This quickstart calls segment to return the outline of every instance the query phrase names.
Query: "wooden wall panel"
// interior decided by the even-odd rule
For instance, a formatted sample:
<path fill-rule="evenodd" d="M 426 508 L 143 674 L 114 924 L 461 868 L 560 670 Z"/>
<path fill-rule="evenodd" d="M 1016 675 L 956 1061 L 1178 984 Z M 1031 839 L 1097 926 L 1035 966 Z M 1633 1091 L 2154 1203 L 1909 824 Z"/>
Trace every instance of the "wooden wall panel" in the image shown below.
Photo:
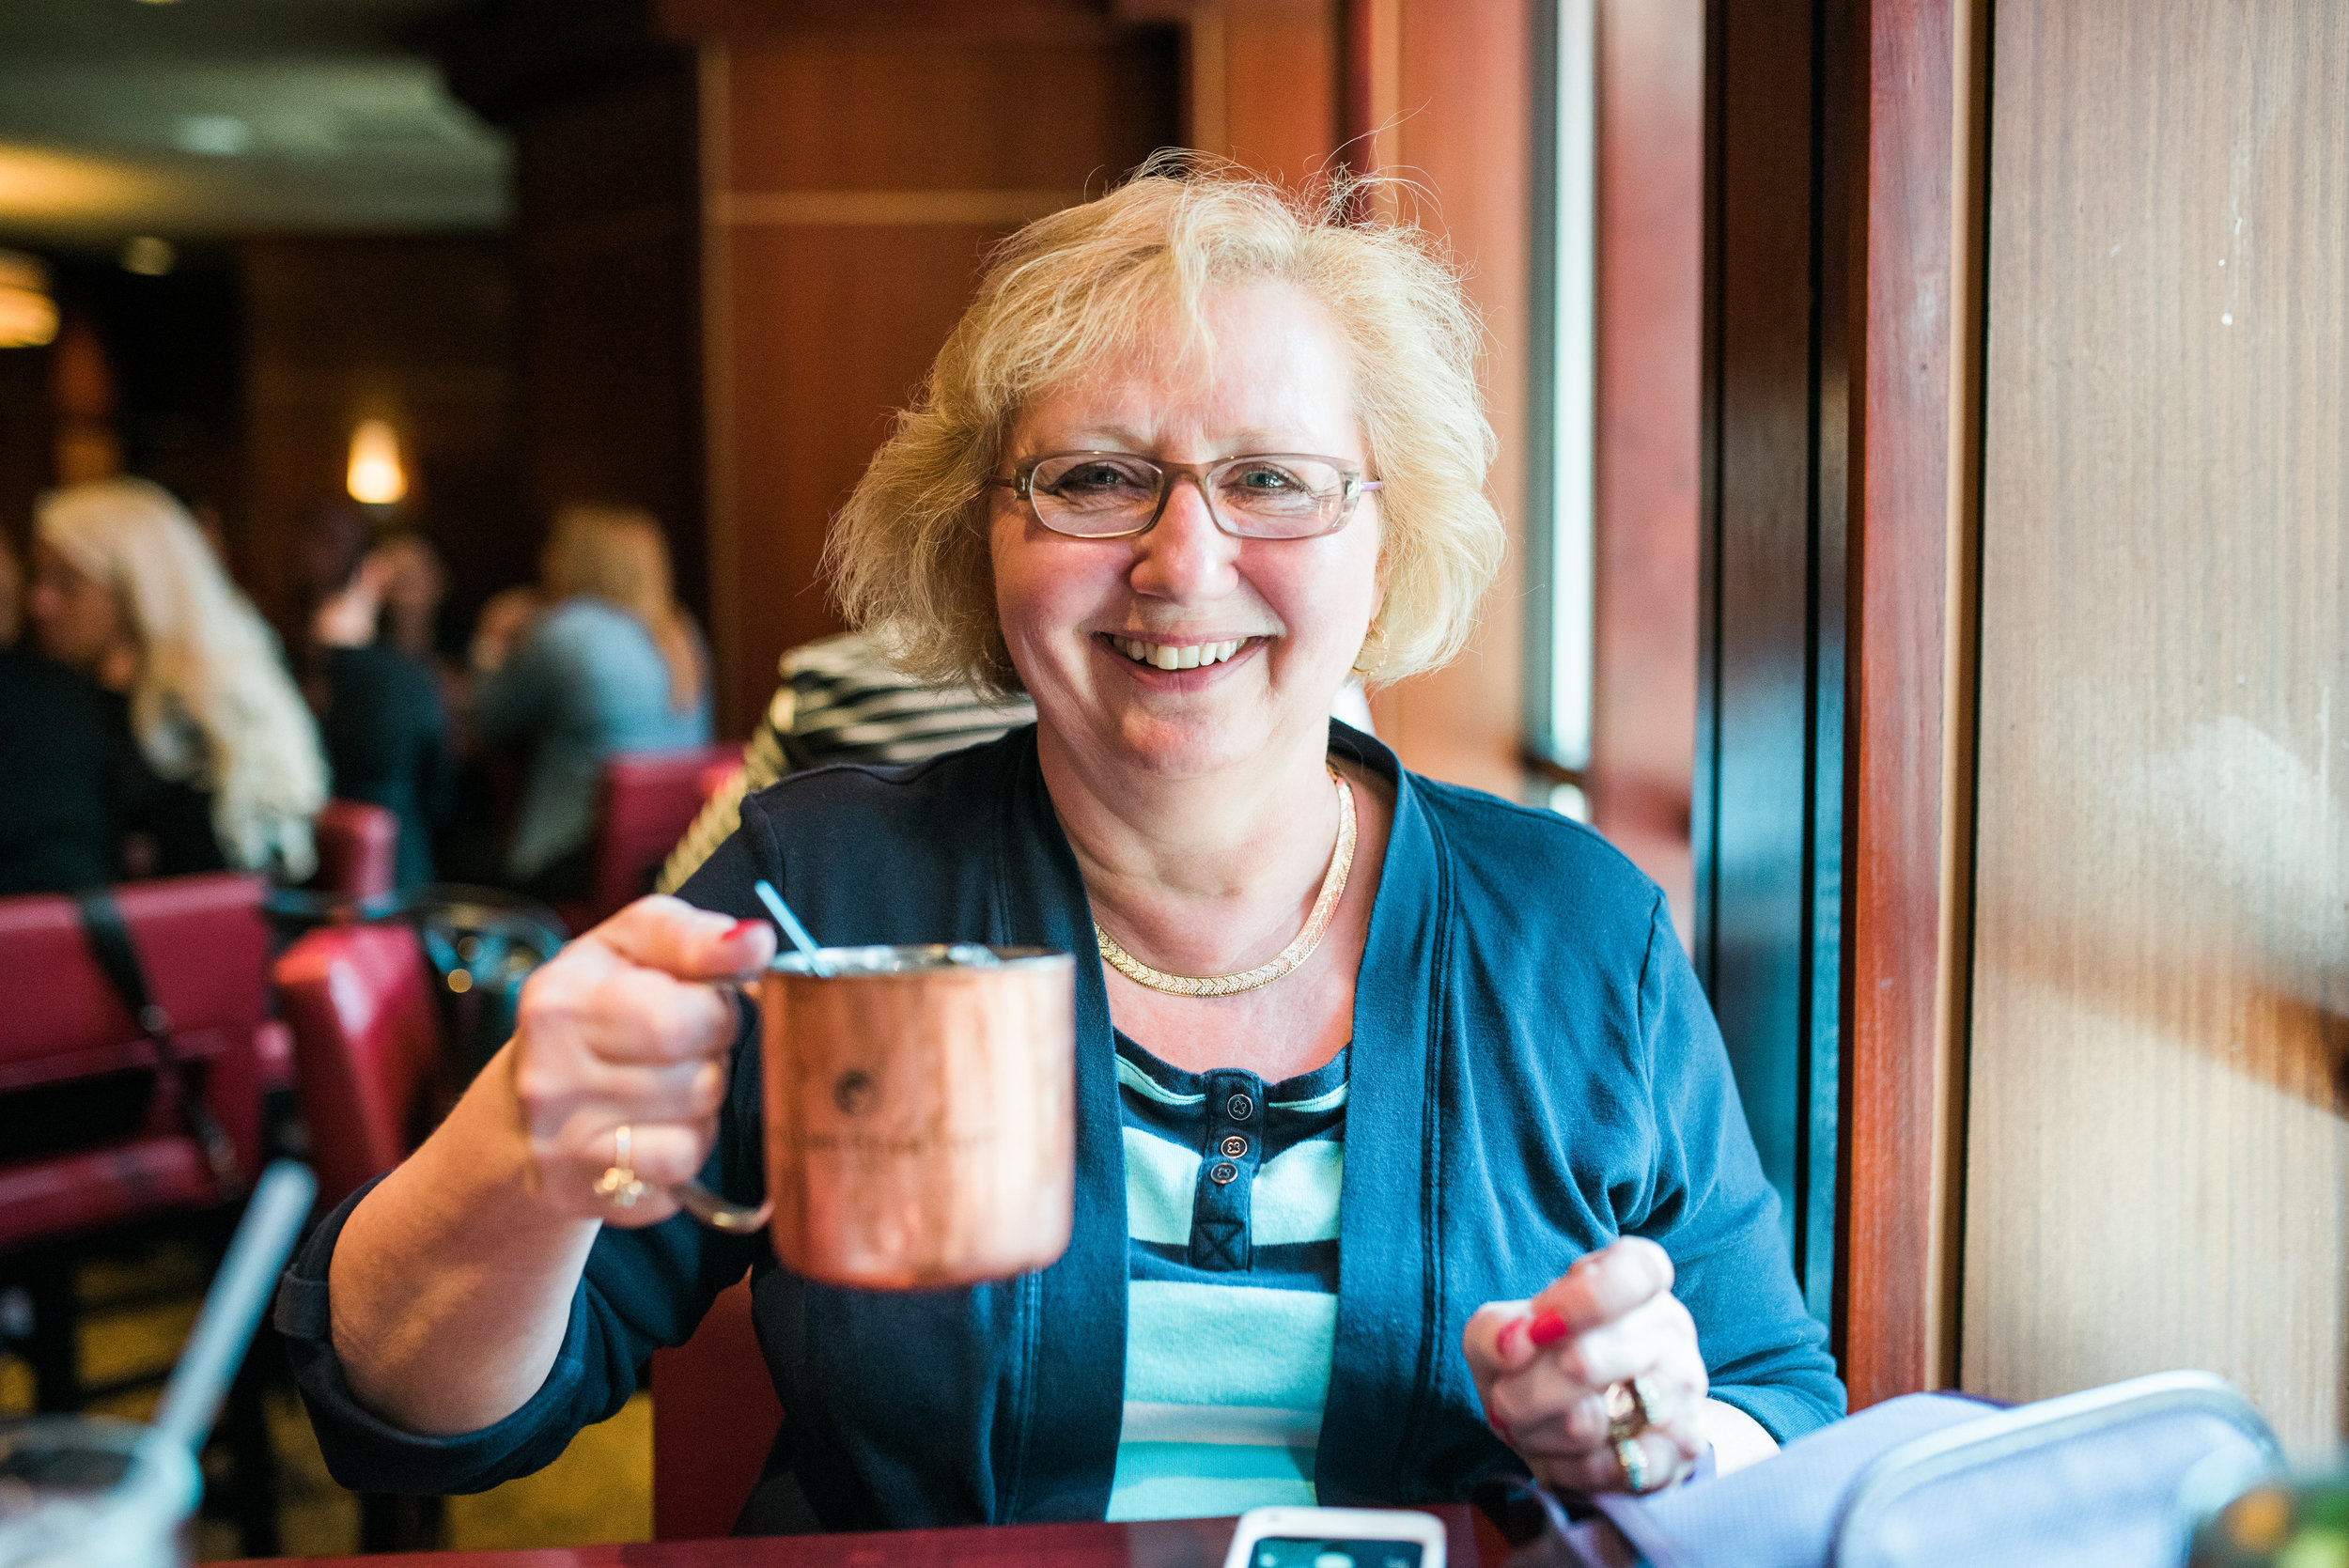
<path fill-rule="evenodd" d="M 1190 7 L 1185 46 L 1186 143 L 1300 187 L 1324 171 L 1346 137 L 1341 128 L 1341 30 L 1337 0 L 1260 0 L 1239 6 L 1203 4 Z M 1348 163 L 1367 167 L 1367 158 L 1349 149 Z"/>
<path fill-rule="evenodd" d="M 263 611 L 280 621 L 293 611 L 292 542 L 312 507 L 342 498 L 349 437 L 357 419 L 378 414 L 393 421 L 410 461 L 410 494 L 398 512 L 433 537 L 449 567 L 450 588 L 442 629 L 466 628 L 489 594 L 535 577 L 536 533 L 525 520 L 517 472 L 512 285 L 507 246 L 499 240 L 435 237 L 284 238 L 249 240 L 241 251 L 246 328 L 247 528 L 237 553 L 246 586 Z"/>
<path fill-rule="evenodd" d="M 535 105 L 514 116 L 521 443 L 528 516 L 523 530 L 538 539 L 558 506 L 580 498 L 646 505 L 661 520 L 670 542 L 678 596 L 700 616 L 708 616 L 706 531 L 703 520 L 698 300 L 699 267 L 696 87 L 691 54 L 678 50 L 619 81 Z"/>
<path fill-rule="evenodd" d="M 754 721 L 773 687 L 776 659 L 786 646 L 837 629 L 836 614 L 816 572 L 830 519 L 885 433 L 888 411 L 906 404 L 971 293 L 988 244 L 1035 216 L 1100 189 L 1176 134 L 1176 40 L 1165 27 L 1077 27 L 1040 34 L 1018 14 L 998 34 L 980 12 L 951 28 L 916 8 L 874 8 L 869 27 L 839 13 L 804 31 L 742 23 L 727 39 L 705 41 L 701 94 L 706 373 L 714 628 L 722 724 L 737 731 Z"/>
<path fill-rule="evenodd" d="M 1399 101 L 1409 111 L 1390 141 L 1398 170 L 1428 188 L 1414 215 L 1445 237 L 1466 271 L 1468 288 L 1488 329 L 1486 382 L 1501 450 L 1487 488 L 1511 529 L 1510 553 L 1501 580 L 1487 596 L 1482 624 L 1467 650 L 1452 666 L 1380 692 L 1372 706 L 1380 733 L 1412 768 L 1514 798 L 1524 787 L 1519 748 L 1523 649 L 1521 577 L 1529 345 L 1532 0 L 1400 0 L 1393 33 Z"/>
<path fill-rule="evenodd" d="M 836 32 L 747 39 L 730 50 L 730 187 L 737 192 L 906 190 L 1049 190 L 1097 193 L 1173 133 L 1170 36 L 1148 32 L 1119 39 L 1074 38 L 1048 46 L 1031 39 Z"/>
<path fill-rule="evenodd" d="M 2239 1381 L 2292 1444 L 2327 1458 L 2342 1432 L 2349 1253 L 2349 12 L 2283 0 L 2150 0 L 2125 7 L 2004 0 L 1996 10 L 1983 534 L 1980 801 L 1962 1371 L 1967 1388 L 2026 1399 L 2167 1366 L 2209 1366 Z"/>
<path fill-rule="evenodd" d="M 984 247 L 1009 228 L 941 224 L 889 227 L 800 225 L 737 229 L 730 240 L 733 275 L 758 281 L 736 317 L 738 571 L 743 582 L 764 585 L 744 605 L 736 657 L 744 677 L 734 692 L 738 711 L 754 715 L 772 688 L 776 660 L 786 648 L 840 629 L 817 573 L 827 521 L 848 496 L 887 431 L 892 412 L 907 404 L 968 301 Z M 842 353 L 843 330 L 854 333 L 854 352 Z"/>
<path fill-rule="evenodd" d="M 1693 914 L 1689 814 L 1698 694 L 1705 38 L 1703 0 L 1617 0 L 1598 10 L 1597 344 L 1594 710 L 1591 819 L 1668 891 L 1679 928 L 1688 933 Z"/>

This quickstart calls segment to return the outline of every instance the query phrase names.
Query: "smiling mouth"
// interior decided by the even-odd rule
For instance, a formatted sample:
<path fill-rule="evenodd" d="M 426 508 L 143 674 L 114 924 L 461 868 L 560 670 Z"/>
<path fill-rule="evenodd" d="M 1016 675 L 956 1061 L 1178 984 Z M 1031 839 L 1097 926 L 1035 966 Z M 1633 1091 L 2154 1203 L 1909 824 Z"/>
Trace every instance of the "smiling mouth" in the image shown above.
<path fill-rule="evenodd" d="M 1249 639 L 1187 644 L 1153 643 L 1109 633 L 1106 640 L 1118 651 L 1132 661 L 1169 671 L 1197 668 L 1228 660 L 1246 645 Z"/>

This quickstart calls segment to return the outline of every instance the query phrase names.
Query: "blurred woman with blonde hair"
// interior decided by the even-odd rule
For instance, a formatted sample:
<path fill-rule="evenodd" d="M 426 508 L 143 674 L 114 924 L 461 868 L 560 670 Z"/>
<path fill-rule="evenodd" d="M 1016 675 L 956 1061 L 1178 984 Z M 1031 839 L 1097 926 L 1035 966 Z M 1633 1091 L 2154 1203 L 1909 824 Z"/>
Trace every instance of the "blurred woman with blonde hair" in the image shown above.
<path fill-rule="evenodd" d="M 544 898 L 574 897 L 587 885 L 597 779 L 605 759 L 615 753 L 681 748 L 707 743 L 712 727 L 708 660 L 701 634 L 673 596 L 667 549 L 656 519 L 640 508 L 578 503 L 561 509 L 541 557 L 541 590 L 535 599 L 503 596 L 485 610 L 474 644 L 475 732 L 490 740 L 527 738 L 532 753 L 523 803 L 507 857 L 507 875 Z"/>
<path fill-rule="evenodd" d="M 325 770 L 315 722 L 281 660 L 276 637 L 225 572 L 186 509 L 164 489 L 144 479 L 117 477 L 70 486 L 43 496 L 37 507 L 35 576 L 28 608 L 42 651 L 125 698 L 138 754 L 159 778 L 199 798 L 209 816 L 210 846 L 200 830 L 158 832 L 157 873 L 187 872 L 223 863 L 300 881 L 316 868 L 310 822 L 326 797 Z"/>

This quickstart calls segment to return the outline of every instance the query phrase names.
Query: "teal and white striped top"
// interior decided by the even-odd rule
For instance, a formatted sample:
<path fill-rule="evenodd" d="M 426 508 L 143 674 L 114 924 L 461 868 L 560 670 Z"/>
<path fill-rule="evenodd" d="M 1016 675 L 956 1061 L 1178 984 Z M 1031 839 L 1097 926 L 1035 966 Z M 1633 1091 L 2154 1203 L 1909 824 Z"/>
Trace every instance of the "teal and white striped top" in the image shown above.
<path fill-rule="evenodd" d="M 1117 1037 L 1129 1236 L 1129 1295 L 1124 1413 L 1109 1519 L 1228 1515 L 1256 1506 L 1314 1504 L 1313 1472 L 1334 1339 L 1346 1052 L 1315 1071 L 1268 1088 L 1256 1075 L 1225 1068 L 1197 1075 L 1169 1066 L 1120 1033 Z"/>

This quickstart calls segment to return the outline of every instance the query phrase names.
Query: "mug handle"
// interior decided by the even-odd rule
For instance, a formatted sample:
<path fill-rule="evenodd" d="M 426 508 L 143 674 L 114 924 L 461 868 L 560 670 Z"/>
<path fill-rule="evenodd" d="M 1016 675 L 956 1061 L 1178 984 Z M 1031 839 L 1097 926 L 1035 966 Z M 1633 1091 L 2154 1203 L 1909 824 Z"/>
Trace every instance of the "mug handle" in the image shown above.
<path fill-rule="evenodd" d="M 771 1196 L 754 1207 L 730 1202 L 692 1179 L 669 1185 L 664 1189 L 680 1209 L 707 1227 L 730 1234 L 754 1234 L 765 1227 L 775 1206 Z M 716 982 L 715 988 L 733 997 L 739 1009 L 751 1000 L 741 981 Z"/>

